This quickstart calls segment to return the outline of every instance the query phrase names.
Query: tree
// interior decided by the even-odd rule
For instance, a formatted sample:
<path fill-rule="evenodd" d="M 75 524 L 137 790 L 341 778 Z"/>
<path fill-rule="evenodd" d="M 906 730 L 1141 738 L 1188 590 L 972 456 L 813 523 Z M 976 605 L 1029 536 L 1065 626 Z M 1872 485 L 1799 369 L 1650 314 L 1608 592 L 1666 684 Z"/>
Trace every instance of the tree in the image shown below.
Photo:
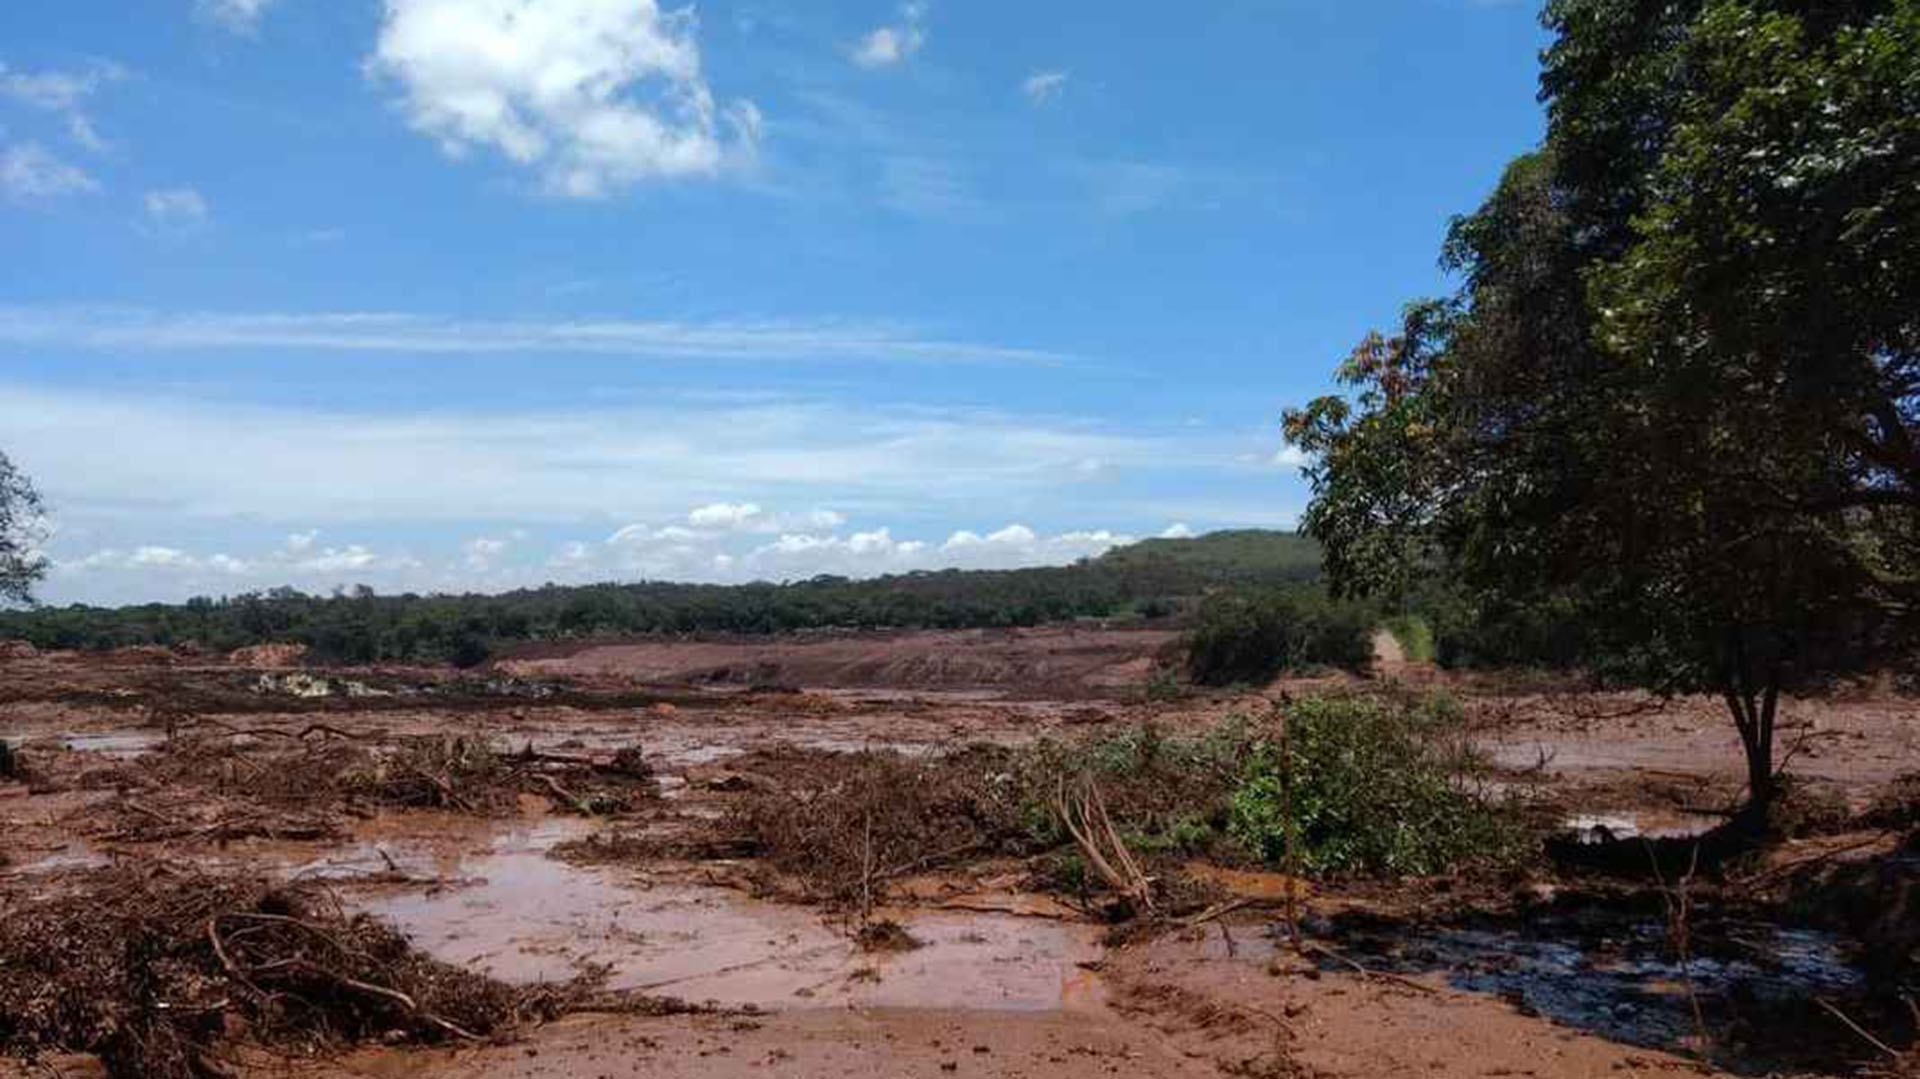
<path fill-rule="evenodd" d="M 1554 0 L 1544 18 L 1556 35 L 1541 80 L 1551 122 L 1544 150 L 1516 160 L 1486 204 L 1451 227 L 1442 262 L 1464 279 L 1457 296 L 1412 305 L 1395 337 L 1370 336 L 1339 371 L 1356 399 L 1326 398 L 1286 417 L 1288 439 L 1318 456 L 1306 529 L 1324 542 L 1335 586 L 1361 592 L 1399 588 L 1417 567 L 1444 564 L 1482 605 L 1563 603 L 1580 619 L 1589 660 L 1604 677 L 1665 692 L 1708 691 L 1724 698 L 1742 737 L 1753 804 L 1763 810 L 1776 789 L 1774 728 L 1781 691 L 1817 686 L 1899 646 L 1920 592 L 1914 445 L 1919 304 L 1920 33 L 1913 0 L 1848 4 Z"/>
<path fill-rule="evenodd" d="M 4 453 L 0 453 L 0 604 L 32 605 L 34 585 L 44 578 L 49 564 L 38 548 L 45 537 L 43 500 L 28 477 L 19 471 Z"/>

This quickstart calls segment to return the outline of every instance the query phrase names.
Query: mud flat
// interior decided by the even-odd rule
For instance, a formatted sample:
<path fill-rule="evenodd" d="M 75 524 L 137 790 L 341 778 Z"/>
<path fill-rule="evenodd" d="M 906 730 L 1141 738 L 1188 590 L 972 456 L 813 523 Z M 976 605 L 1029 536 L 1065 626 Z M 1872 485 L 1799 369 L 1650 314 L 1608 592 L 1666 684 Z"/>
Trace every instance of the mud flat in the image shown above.
<path fill-rule="evenodd" d="M 1141 689 L 1164 635 L 1051 628 L 1000 634 L 893 634 L 786 642 L 612 643 L 514 659 L 479 675 L 436 670 L 258 671 L 224 665 L 127 666 L 56 654 L 5 663 L 0 732 L 29 766 L 25 782 L 0 782 L 7 860 L 0 868 L 0 914 L 105 868 L 173 869 L 325 887 L 347 911 L 397 927 L 426 956 L 522 990 L 590 977 L 607 990 L 712 1005 L 702 1014 L 579 1012 L 475 1042 L 338 1045 L 301 1055 L 300 1072 L 325 1076 L 1105 1076 L 1867 1074 L 1885 1055 L 1814 1002 L 1825 1000 L 1898 1049 L 1911 1044 L 1912 1024 L 1868 1004 L 1914 992 L 1867 963 L 1889 938 L 1874 911 L 1901 911 L 1900 826 L 1831 830 L 1772 849 L 1759 862 L 1712 881 L 1611 881 L 1541 865 L 1491 878 L 1462 874 L 1395 883 L 1323 882 L 1299 900 L 1300 945 L 1283 918 L 1296 884 L 1258 867 L 1207 868 L 1205 896 L 1145 929 L 1059 889 L 1033 860 L 914 852 L 865 905 L 818 902 L 733 839 L 743 798 L 808 786 L 803 771 L 871 750 L 926 762 L 966 748 L 988 762 L 1044 739 L 1063 745 L 1140 730 L 1204 731 L 1228 714 L 1263 715 L 1285 696 L 1327 692 L 1429 693 L 1440 676 L 1401 668 L 1406 688 L 1339 678 L 1150 702 Z M 1737 792 L 1731 734 L 1706 702 L 1669 703 L 1458 684 L 1467 730 L 1498 762 L 1507 792 L 1578 839 L 1682 841 L 1716 827 Z M 1920 712 L 1902 698 L 1790 704 L 1805 771 L 1862 814 L 1920 759 Z M 1856 866 L 1890 897 L 1849 921 L 1836 898 L 1794 908 L 1793 896 L 1842 885 Z M 631 858 L 556 857 L 588 838 L 610 835 L 652 852 Z M 235 1049 L 223 1066 L 238 1075 L 285 1074 L 286 1056 Z M 6 1074 L 99 1074 L 97 1061 L 56 1056 Z"/>

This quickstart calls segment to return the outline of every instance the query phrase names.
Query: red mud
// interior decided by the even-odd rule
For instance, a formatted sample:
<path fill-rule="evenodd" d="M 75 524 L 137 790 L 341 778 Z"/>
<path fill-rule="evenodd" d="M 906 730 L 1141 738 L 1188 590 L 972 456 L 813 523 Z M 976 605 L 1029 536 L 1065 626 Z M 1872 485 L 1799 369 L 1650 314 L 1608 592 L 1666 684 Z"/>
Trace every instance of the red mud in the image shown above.
<path fill-rule="evenodd" d="M 110 857 L 185 858 L 276 873 L 336 878 L 353 905 L 397 921 L 427 950 L 513 981 L 567 978 L 589 963 L 611 966 L 613 983 L 763 1009 L 754 1016 L 578 1017 L 536 1030 L 514 1045 L 428 1051 L 375 1048 L 297 1069 L 312 1076 L 532 1077 L 958 1075 L 1090 1079 L 1097 1076 L 1624 1076 L 1713 1071 L 1674 1052 L 1653 1051 L 1554 1023 L 1497 995 L 1454 988 L 1438 975 L 1412 975 L 1421 988 L 1307 963 L 1271 939 L 1272 919 L 1247 911 L 1155 942 L 1101 949 L 1095 927 L 1052 900 L 1020 893 L 1017 875 L 903 887 L 904 908 L 884 911 L 926 946 L 898 953 L 861 953 L 821 911 L 747 898 L 719 864 L 586 868 L 544 858 L 544 848 L 587 827 L 551 816 L 543 799 L 523 799 L 523 816 L 495 822 L 439 813 L 389 814 L 354 822 L 344 843 L 90 844 L 73 824 L 114 791 L 0 783 L 0 822 L 13 857 L 0 868 L 0 888 L 27 887 L 64 867 Z M 98 771 L 165 738 L 165 723 L 194 722 L 172 704 L 220 689 L 219 724 L 295 732 L 317 721 L 361 737 L 453 732 L 598 758 L 637 743 L 661 778 L 660 822 L 710 813 L 704 791 L 729 777 L 728 758 L 784 743 L 832 750 L 888 745 L 916 752 L 974 740 L 1014 743 L 1148 721 L 1193 728 L 1291 693 L 1352 686 L 1350 678 L 1278 685 L 1262 694 L 1149 702 L 1141 691 L 1168 633 L 1056 628 L 1002 632 L 844 635 L 789 641 L 623 643 L 533 650 L 499 665 L 522 680 L 570 679 L 565 695 L 546 698 L 518 683 L 443 703 L 418 688 L 449 680 L 448 671 L 329 672 L 379 685 L 394 698 L 296 701 L 225 664 L 156 666 L 45 656 L 0 660 L 0 735 L 35 758 Z M 1738 797 L 1739 758 L 1729 721 L 1708 700 L 1655 704 L 1621 696 L 1505 692 L 1485 685 L 1460 687 L 1479 741 L 1516 776 L 1583 814 L 1627 816 L 1646 830 L 1689 827 Z M 1794 770 L 1829 781 L 1862 806 L 1896 774 L 1920 768 L 1920 705 L 1887 695 L 1846 702 L 1788 702 L 1783 745 L 1798 745 Z M 1220 877 L 1230 892 L 1271 901 L 1287 891 L 1279 877 Z M 1308 910 L 1346 908 L 1365 899 L 1314 893 Z M 636 690 L 678 682 L 670 702 L 640 703 Z M 1402 665 L 1394 673 L 1421 685 L 1445 680 Z M 287 1063 L 268 1060 L 242 1074 L 284 1075 Z M 354 884 L 383 870 L 413 884 Z M 93 1075 L 91 1063 L 64 1061 L 59 1074 Z M 807 692 L 741 692 L 765 682 Z M 1792 857 L 1847 850 L 1836 840 Z"/>

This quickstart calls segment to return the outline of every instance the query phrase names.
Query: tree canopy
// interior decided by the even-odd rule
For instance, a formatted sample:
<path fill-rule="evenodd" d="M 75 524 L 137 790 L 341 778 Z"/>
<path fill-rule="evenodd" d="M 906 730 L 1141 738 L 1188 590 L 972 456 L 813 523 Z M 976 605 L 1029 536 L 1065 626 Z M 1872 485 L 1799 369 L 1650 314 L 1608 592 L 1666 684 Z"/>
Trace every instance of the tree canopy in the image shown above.
<path fill-rule="evenodd" d="M 1773 792 L 1773 725 L 1781 689 L 1817 685 L 1901 647 L 1920 593 L 1920 204 L 1920 5 L 1913 0 L 1843 3 L 1553 0 L 1542 17 L 1556 39 L 1544 55 L 1541 88 L 1550 123 L 1543 147 L 1514 161 L 1484 205 L 1452 223 L 1441 259 L 1463 282 L 1454 296 L 1410 304 L 1396 334 L 1367 337 L 1338 372 L 1353 397 L 1326 397 L 1286 416 L 1287 437 L 1317 456 L 1305 529 L 1323 541 L 1332 584 L 1349 593 L 1399 589 L 1439 565 L 1482 607 L 1560 603 L 1580 621 L 1588 660 L 1603 676 L 1664 691 L 1706 691 L 1724 696 L 1742 735 L 1755 802 Z"/>
<path fill-rule="evenodd" d="M 33 597 L 32 587 L 44 577 L 48 564 L 38 548 L 44 532 L 42 524 L 43 503 L 40 496 L 28 477 L 19 471 L 4 453 L 0 453 L 0 606 L 8 604 L 31 604 Z"/>

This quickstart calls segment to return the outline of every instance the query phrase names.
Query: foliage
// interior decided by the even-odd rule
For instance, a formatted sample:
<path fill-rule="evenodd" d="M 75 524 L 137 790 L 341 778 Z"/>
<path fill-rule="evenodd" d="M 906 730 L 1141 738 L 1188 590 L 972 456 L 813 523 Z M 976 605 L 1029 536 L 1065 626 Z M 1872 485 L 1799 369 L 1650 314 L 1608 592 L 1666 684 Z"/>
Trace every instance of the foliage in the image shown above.
<path fill-rule="evenodd" d="M 1333 601 L 1316 591 L 1296 589 L 1255 594 L 1225 593 L 1207 598 L 1185 642 L 1189 677 L 1198 684 L 1218 686 L 1239 683 L 1265 683 L 1280 673 L 1320 665 L 1362 670 L 1371 660 L 1373 616 L 1370 609 L 1355 604 Z"/>
<path fill-rule="evenodd" d="M 1232 833 L 1269 863 L 1285 863 L 1290 831 L 1299 867 L 1309 874 L 1394 876 L 1440 872 L 1470 861 L 1511 859 L 1520 852 L 1523 835 L 1501 808 L 1470 786 L 1479 766 L 1459 734 L 1459 711 L 1442 700 L 1409 706 L 1372 698 L 1321 698 L 1296 703 L 1286 710 L 1284 740 L 1268 743 L 1232 797 Z"/>
<path fill-rule="evenodd" d="M 652 582 L 530 589 L 497 596 L 378 596 L 365 589 L 313 597 L 288 588 L 174 605 L 153 604 L 109 610 L 79 606 L 0 614 L 0 639 L 21 638 L 43 648 L 105 649 L 139 644 L 194 645 L 220 652 L 263 642 L 302 642 L 317 660 L 340 663 L 391 661 L 478 663 L 499 643 L 649 634 L 725 633 L 764 634 L 823 628 L 977 628 L 1023 626 L 1082 617 L 1112 617 L 1136 610 L 1142 618 L 1163 617 L 1209 588 L 1274 586 L 1313 579 L 1318 574 L 1317 545 L 1283 532 L 1221 532 L 1191 540 L 1157 540 L 1069 566 L 1017 570 L 922 572 L 862 581 L 826 576 L 791 583 L 726 586 Z"/>
<path fill-rule="evenodd" d="M 1343 593 L 1398 595 L 1440 566 L 1462 589 L 1468 652 L 1577 654 L 1603 677 L 1660 690 L 1721 694 L 1742 734 L 1755 800 L 1773 792 L 1773 723 L 1781 690 L 1813 687 L 1901 647 L 1920 598 L 1920 466 L 1912 430 L 1920 419 L 1920 99 L 1920 23 L 1915 0 L 1833 4 L 1552 0 L 1542 90 L 1551 119 L 1545 148 L 1513 162 L 1490 199 L 1451 227 L 1442 262 L 1464 280 L 1455 297 L 1410 305 L 1396 337 L 1368 336 L 1339 371 L 1355 398 L 1327 397 L 1287 416 L 1287 437 L 1316 457 L 1306 530 L 1324 542 L 1331 586 Z M 1441 620 L 1441 655 L 1462 655 Z M 1505 633 L 1472 632 L 1492 617 Z"/>
<path fill-rule="evenodd" d="M 32 588 L 47 572 L 47 560 L 39 551 L 39 543 L 44 539 L 43 502 L 29 478 L 18 470 L 4 453 L 0 453 L 0 606 L 10 603 L 32 604 Z"/>
<path fill-rule="evenodd" d="M 1383 628 L 1390 633 L 1398 644 L 1406 661 L 1413 663 L 1434 663 L 1437 658 L 1437 645 L 1434 627 L 1430 621 L 1418 614 L 1405 613 L 1388 617 L 1383 624 Z"/>

